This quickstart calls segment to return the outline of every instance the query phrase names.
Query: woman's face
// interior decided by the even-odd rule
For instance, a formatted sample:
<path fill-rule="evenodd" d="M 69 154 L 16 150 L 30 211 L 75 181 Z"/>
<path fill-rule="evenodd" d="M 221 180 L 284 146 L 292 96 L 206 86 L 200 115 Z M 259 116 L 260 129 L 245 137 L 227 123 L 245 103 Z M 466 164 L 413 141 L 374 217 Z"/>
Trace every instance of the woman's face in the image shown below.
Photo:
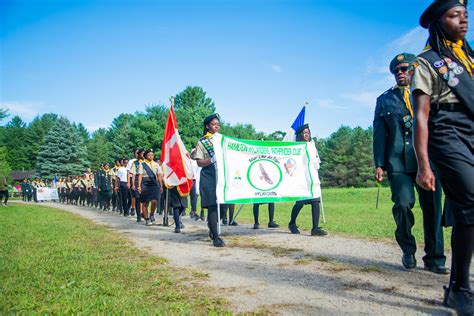
<path fill-rule="evenodd" d="M 440 18 L 440 22 L 442 29 L 449 40 L 454 41 L 463 40 L 468 30 L 468 15 L 465 6 L 457 6 L 450 9 Z"/>
<path fill-rule="evenodd" d="M 217 118 L 213 118 L 206 126 L 209 132 L 213 134 L 217 132 L 219 132 L 220 128 L 220 123 L 218 119 Z"/>
<path fill-rule="evenodd" d="M 310 141 L 311 135 L 310 137 L 310 132 L 308 128 L 307 128 L 305 129 L 304 129 L 302 133 L 303 137 L 303 140 L 306 141 Z"/>
<path fill-rule="evenodd" d="M 150 153 L 147 153 L 146 157 L 145 157 L 148 161 L 152 161 L 154 158 L 154 153 L 152 152 L 148 152 Z"/>

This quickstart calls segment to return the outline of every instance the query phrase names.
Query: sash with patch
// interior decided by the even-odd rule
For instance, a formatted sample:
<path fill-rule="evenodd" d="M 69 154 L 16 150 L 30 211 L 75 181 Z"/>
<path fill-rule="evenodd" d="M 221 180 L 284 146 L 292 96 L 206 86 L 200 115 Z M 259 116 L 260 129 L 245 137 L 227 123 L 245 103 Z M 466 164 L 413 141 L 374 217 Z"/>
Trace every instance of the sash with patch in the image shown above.
<path fill-rule="evenodd" d="M 210 158 L 214 157 L 215 154 L 214 151 L 213 145 L 210 139 L 211 138 L 209 138 L 204 137 L 200 139 L 200 141 L 203 145 L 204 147 L 207 151 Z"/>
<path fill-rule="evenodd" d="M 142 163 L 142 164 L 145 171 L 153 184 L 158 185 L 157 178 L 156 180 L 156 176 L 153 172 L 149 165 L 145 162 Z"/>
<path fill-rule="evenodd" d="M 85 190 L 86 188 L 87 190 L 87 187 L 84 181 L 82 180 L 81 179 L 81 184 Z"/>
<path fill-rule="evenodd" d="M 440 77 L 440 78 L 446 82 L 448 86 L 460 101 L 474 115 L 474 81 L 461 63 L 458 63 L 447 57 L 441 58 L 434 50 L 429 50 L 419 55 L 419 56 L 427 60 Z"/>

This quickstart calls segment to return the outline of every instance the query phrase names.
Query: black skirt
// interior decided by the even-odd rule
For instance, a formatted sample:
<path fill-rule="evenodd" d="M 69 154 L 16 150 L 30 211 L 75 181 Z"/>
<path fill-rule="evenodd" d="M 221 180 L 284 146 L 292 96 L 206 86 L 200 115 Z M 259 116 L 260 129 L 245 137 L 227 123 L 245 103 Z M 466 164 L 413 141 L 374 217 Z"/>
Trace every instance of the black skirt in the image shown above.
<path fill-rule="evenodd" d="M 144 178 L 142 182 L 142 188 L 140 196 L 140 201 L 143 202 L 149 202 L 157 199 L 159 192 L 160 192 L 159 185 L 151 180 L 147 179 Z"/>
<path fill-rule="evenodd" d="M 450 112 L 441 110 L 430 117 L 429 126 L 429 156 L 431 160 L 435 165 L 438 171 L 445 196 L 445 219 L 451 218 L 454 223 L 451 223 L 448 219 L 447 224 L 460 224 L 464 225 L 474 224 L 474 119 L 472 115 L 466 111 L 464 112 Z"/>
<path fill-rule="evenodd" d="M 200 182 L 199 184 L 200 188 L 201 202 L 201 206 L 205 208 L 213 205 L 217 205 L 216 188 L 217 184 L 216 177 L 216 172 L 215 168 L 213 164 L 208 166 L 201 169 L 200 176 Z"/>

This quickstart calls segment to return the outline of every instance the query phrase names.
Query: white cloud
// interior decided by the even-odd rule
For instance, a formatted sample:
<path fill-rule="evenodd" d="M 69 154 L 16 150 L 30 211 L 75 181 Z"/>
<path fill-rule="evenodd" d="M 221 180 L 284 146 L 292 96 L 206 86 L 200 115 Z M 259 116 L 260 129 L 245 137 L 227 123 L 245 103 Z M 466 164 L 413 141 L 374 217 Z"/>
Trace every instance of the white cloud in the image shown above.
<path fill-rule="evenodd" d="M 43 109 L 44 105 L 42 102 L 18 101 L 6 101 L 4 102 L 0 102 L 0 108 L 8 109 L 8 115 L 13 116 L 17 115 L 26 120 L 30 120 L 44 111 Z"/>
<path fill-rule="evenodd" d="M 282 68 L 281 66 L 276 64 L 271 64 L 273 65 L 270 65 L 272 70 L 277 73 L 281 73 L 282 72 Z"/>
<path fill-rule="evenodd" d="M 380 91 L 359 91 L 361 92 L 351 93 L 347 93 L 342 95 L 343 98 L 355 103 L 369 107 L 373 107 L 376 102 L 376 98 L 380 95 Z"/>
<path fill-rule="evenodd" d="M 347 107 L 345 106 L 341 106 L 336 104 L 334 100 L 329 98 L 330 99 L 320 99 L 316 101 L 316 106 L 321 108 L 330 109 L 334 109 L 338 110 L 343 109 L 347 109 Z"/>

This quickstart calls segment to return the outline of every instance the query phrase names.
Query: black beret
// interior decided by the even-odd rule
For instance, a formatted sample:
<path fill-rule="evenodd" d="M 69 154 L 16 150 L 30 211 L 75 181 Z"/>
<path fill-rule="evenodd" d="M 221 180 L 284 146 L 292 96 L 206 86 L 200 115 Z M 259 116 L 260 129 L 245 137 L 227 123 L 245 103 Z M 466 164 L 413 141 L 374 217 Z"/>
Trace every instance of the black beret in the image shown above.
<path fill-rule="evenodd" d="M 401 53 L 394 57 L 390 63 L 389 69 L 390 67 L 390 72 L 393 73 L 395 69 L 395 67 L 402 63 L 407 63 L 411 64 L 412 63 L 416 60 L 416 56 L 414 54 L 406 53 Z"/>
<path fill-rule="evenodd" d="M 154 152 L 153 149 L 148 149 L 144 151 L 144 156 L 145 158 L 147 154 L 151 152 L 152 154 Z"/>
<path fill-rule="evenodd" d="M 434 22 L 440 19 L 443 14 L 452 8 L 458 6 L 467 6 L 467 0 L 435 0 L 423 13 L 420 18 L 420 25 L 424 28 L 428 28 Z"/>
<path fill-rule="evenodd" d="M 309 125 L 307 124 L 303 124 L 303 125 L 299 127 L 296 131 L 296 135 L 297 134 L 301 133 L 304 129 L 309 129 Z"/>
<path fill-rule="evenodd" d="M 216 119 L 220 120 L 220 117 L 218 113 L 213 113 L 215 114 L 210 115 L 205 118 L 203 122 L 204 126 L 205 126 L 210 123 L 213 119 L 218 118 Z"/>

